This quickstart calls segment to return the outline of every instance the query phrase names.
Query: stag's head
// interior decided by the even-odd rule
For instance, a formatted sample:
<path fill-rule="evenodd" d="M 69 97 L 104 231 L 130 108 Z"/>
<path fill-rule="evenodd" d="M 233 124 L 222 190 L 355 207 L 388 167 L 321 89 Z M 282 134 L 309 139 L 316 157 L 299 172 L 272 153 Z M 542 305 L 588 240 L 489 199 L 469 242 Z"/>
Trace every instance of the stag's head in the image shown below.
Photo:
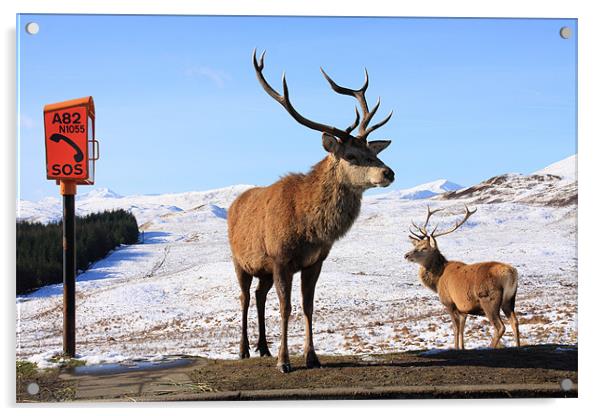
<path fill-rule="evenodd" d="M 471 212 L 466 205 L 465 208 L 464 218 L 456 222 L 454 226 L 445 231 L 437 232 L 438 225 L 432 231 L 428 231 L 428 224 L 430 219 L 433 214 L 442 210 L 443 208 L 431 210 L 430 207 L 427 207 L 427 216 L 424 225 L 419 226 L 412 222 L 412 227 L 410 227 L 410 233 L 409 237 L 414 247 L 414 248 L 405 254 L 405 259 L 411 262 L 417 263 L 424 266 L 429 263 L 434 256 L 440 254 L 437 244 L 436 238 L 453 232 L 459 228 L 467 221 L 470 216 L 476 212 L 476 208 Z"/>
<path fill-rule="evenodd" d="M 334 91 L 340 94 L 351 96 L 357 99 L 362 110 L 362 119 L 356 106 L 355 111 L 355 121 L 344 130 L 309 120 L 297 112 L 290 102 L 288 88 L 284 74 L 283 77 L 283 95 L 279 94 L 268 84 L 263 75 L 264 60 L 265 50 L 258 59 L 254 50 L 253 55 L 253 62 L 257 77 L 264 90 L 274 99 L 285 108 L 290 115 L 299 123 L 311 129 L 322 132 L 322 143 L 324 148 L 336 162 L 342 180 L 352 186 L 361 188 L 386 187 L 394 181 L 394 172 L 378 158 L 378 154 L 390 144 L 389 140 L 368 141 L 367 138 L 369 134 L 386 123 L 392 117 L 392 112 L 382 121 L 368 127 L 380 104 L 380 98 L 373 108 L 369 109 L 365 96 L 369 81 L 366 70 L 364 85 L 357 91 L 337 85 L 321 68 L 322 73 Z M 354 136 L 353 131 L 359 127 L 358 131 Z"/>

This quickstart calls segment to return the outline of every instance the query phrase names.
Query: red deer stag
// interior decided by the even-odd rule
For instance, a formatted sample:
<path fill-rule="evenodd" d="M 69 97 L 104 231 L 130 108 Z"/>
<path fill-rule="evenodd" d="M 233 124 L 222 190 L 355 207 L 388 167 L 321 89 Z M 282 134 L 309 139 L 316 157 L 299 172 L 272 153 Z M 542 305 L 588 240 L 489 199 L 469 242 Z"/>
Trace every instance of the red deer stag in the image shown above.
<path fill-rule="evenodd" d="M 457 261 L 448 261 L 438 249 L 436 238 L 451 233 L 459 228 L 477 210 L 471 211 L 465 206 L 465 217 L 448 230 L 436 233 L 437 226 L 429 233 L 427 228 L 430 217 L 443 209 L 428 210 L 426 220 L 423 226 L 419 227 L 412 222 L 414 230 L 410 229 L 410 239 L 415 248 L 404 255 L 407 260 L 420 265 L 419 277 L 423 285 L 437 293 L 441 301 L 451 316 L 455 335 L 454 347 L 464 349 L 464 328 L 467 315 L 485 315 L 493 326 L 495 332 L 490 346 L 495 348 L 505 331 L 505 327 L 500 317 L 500 307 L 508 318 L 512 327 L 517 347 L 520 346 L 518 323 L 514 310 L 518 281 L 517 270 L 510 265 L 498 262 L 488 262 L 468 264 Z"/>
<path fill-rule="evenodd" d="M 242 330 L 240 345 L 240 358 L 249 358 L 249 343 L 247 335 L 247 318 L 252 278 L 257 277 L 259 282 L 255 293 L 259 325 L 259 337 L 257 348 L 261 356 L 270 356 L 265 333 L 265 307 L 266 295 L 275 283 L 280 306 L 281 328 L 277 366 L 284 374 L 291 370 L 287 342 L 288 323 L 291 310 L 291 290 L 293 274 L 301 270 L 301 285 L 305 330 L 304 357 L 308 368 L 321 366 L 313 346 L 312 321 L 314 291 L 322 266 L 334 242 L 348 231 L 360 212 L 362 194 L 367 188 L 388 186 L 394 179 L 394 172 L 376 156 L 389 145 L 390 141 L 367 141 L 367 136 L 390 119 L 392 112 L 383 121 L 368 127 L 380 103 L 370 110 L 365 97 L 368 81 L 367 70 L 364 84 L 359 90 L 353 90 L 339 86 L 322 70 L 323 75 L 336 93 L 356 97 L 364 115 L 361 120 L 356 106 L 354 122 L 344 130 L 309 120 L 299 114 L 290 102 L 288 87 L 284 75 L 282 80 L 283 95 L 278 94 L 267 82 L 262 74 L 265 51 L 258 60 L 254 50 L 253 61 L 258 81 L 268 95 L 278 102 L 300 124 L 322 133 L 322 144 L 328 155 L 305 174 L 289 174 L 268 187 L 257 187 L 247 190 L 234 201 L 228 211 L 228 232 L 234 267 L 241 288 Z M 356 136 L 351 134 L 359 125 L 359 130 Z"/>

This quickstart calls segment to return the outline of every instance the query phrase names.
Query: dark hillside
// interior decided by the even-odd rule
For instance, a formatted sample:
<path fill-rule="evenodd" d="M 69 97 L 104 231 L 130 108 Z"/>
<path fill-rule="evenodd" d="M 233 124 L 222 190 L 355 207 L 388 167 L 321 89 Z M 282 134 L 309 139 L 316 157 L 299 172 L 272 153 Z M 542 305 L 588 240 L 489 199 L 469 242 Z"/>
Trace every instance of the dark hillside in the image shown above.
<path fill-rule="evenodd" d="M 62 222 L 45 224 L 39 223 L 17 222 L 17 282 L 16 286 L 17 294 L 22 294 L 39 287 L 62 282 Z M 117 210 L 91 214 L 77 219 L 76 224 L 77 257 L 76 262 L 78 270 L 85 270 L 93 262 L 105 257 L 109 251 L 122 244 L 132 244 L 138 241 L 138 225 L 134 215 L 124 210 Z"/>

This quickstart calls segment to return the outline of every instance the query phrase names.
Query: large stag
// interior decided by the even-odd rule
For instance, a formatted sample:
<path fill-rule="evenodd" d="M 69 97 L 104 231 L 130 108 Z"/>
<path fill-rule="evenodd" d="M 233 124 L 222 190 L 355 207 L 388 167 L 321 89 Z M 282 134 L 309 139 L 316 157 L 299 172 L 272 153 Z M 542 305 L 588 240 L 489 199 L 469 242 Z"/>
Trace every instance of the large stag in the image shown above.
<path fill-rule="evenodd" d="M 490 346 L 495 348 L 505 331 L 505 327 L 500 317 L 500 307 L 508 318 L 512 327 L 517 347 L 520 346 L 518 323 L 514 310 L 518 281 L 517 270 L 510 265 L 497 262 L 488 262 L 468 264 L 457 261 L 448 261 L 439 251 L 436 238 L 451 233 L 459 228 L 477 210 L 471 211 L 465 206 L 465 216 L 450 229 L 437 233 L 435 228 L 430 232 L 426 229 L 431 216 L 442 209 L 428 210 L 426 220 L 423 226 L 418 226 L 412 222 L 414 229 L 410 229 L 410 239 L 415 248 L 405 254 L 405 259 L 420 264 L 419 277 L 423 285 L 437 293 L 441 301 L 451 316 L 455 335 L 454 347 L 464 349 L 464 328 L 467 315 L 485 315 L 493 326 L 495 332 Z"/>
<path fill-rule="evenodd" d="M 366 70 L 364 85 L 356 91 L 338 85 L 321 69 L 322 73 L 335 92 L 358 99 L 363 115 L 361 119 L 356 106 L 354 122 L 344 130 L 312 121 L 300 115 L 290 102 L 288 87 L 284 75 L 282 81 L 283 95 L 278 94 L 267 82 L 262 74 L 265 51 L 258 60 L 254 50 L 253 61 L 258 81 L 268 95 L 278 102 L 300 124 L 322 133 L 322 144 L 328 155 L 305 174 L 289 174 L 270 186 L 250 188 L 235 200 L 228 211 L 228 232 L 234 266 L 241 289 L 242 327 L 240 346 L 240 358 L 249 358 L 249 343 L 247 333 L 247 316 L 253 275 L 260 280 L 255 293 L 259 325 L 259 337 L 257 348 L 261 356 L 270 356 L 265 334 L 265 297 L 274 283 L 279 298 L 281 321 L 280 345 L 277 366 L 284 373 L 291 371 L 287 342 L 288 323 L 291 310 L 291 290 L 293 274 L 301 270 L 301 285 L 305 330 L 304 357 L 308 368 L 321 366 L 313 346 L 312 321 L 314 291 L 322 266 L 334 242 L 347 232 L 359 214 L 363 192 L 370 187 L 387 187 L 394 179 L 394 172 L 376 156 L 391 143 L 387 140 L 367 142 L 368 135 L 388 121 L 392 113 L 379 123 L 368 128 L 381 100 L 370 110 L 364 95 L 368 86 L 368 75 Z M 359 132 L 355 135 L 351 134 L 359 125 Z"/>

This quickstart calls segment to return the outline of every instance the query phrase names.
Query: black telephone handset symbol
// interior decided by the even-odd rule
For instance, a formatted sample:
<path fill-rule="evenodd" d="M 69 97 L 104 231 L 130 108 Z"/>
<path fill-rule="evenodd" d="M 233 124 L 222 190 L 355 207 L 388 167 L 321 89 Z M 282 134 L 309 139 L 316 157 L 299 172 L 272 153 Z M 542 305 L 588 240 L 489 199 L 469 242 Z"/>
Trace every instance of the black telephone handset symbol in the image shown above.
<path fill-rule="evenodd" d="M 84 156 L 82 151 L 73 140 L 63 135 L 56 133 L 50 137 L 50 140 L 57 143 L 61 141 L 61 140 L 64 141 L 72 147 L 76 152 L 74 156 L 73 157 L 75 161 L 76 162 L 80 162 L 83 160 Z"/>

